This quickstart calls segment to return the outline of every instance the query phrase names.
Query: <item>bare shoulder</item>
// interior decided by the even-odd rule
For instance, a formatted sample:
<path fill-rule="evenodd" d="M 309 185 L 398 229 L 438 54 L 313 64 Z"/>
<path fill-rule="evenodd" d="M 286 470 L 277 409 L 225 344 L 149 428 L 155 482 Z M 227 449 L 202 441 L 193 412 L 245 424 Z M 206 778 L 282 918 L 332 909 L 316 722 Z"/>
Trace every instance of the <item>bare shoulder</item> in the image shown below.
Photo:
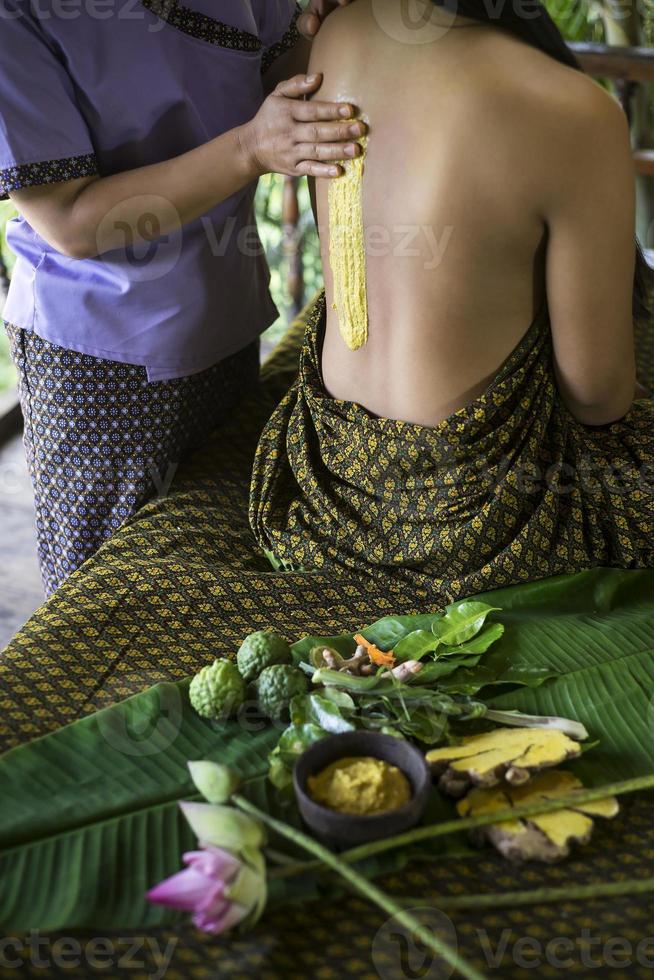
<path fill-rule="evenodd" d="M 370 3 L 366 0 L 358 0 L 345 6 L 340 6 L 333 10 L 323 22 L 318 33 L 312 42 L 312 56 L 319 58 L 332 55 L 343 49 L 342 44 L 358 45 L 362 42 L 370 17 Z"/>
<path fill-rule="evenodd" d="M 566 136 L 573 142 L 597 140 L 609 146 L 616 140 L 623 143 L 629 143 L 629 128 L 626 116 L 616 99 L 592 78 L 580 71 L 555 63 L 554 70 L 550 74 L 550 85 L 543 100 L 549 115 L 558 120 L 562 136 Z"/>
<path fill-rule="evenodd" d="M 629 127 L 625 114 L 617 101 L 593 79 L 575 68 L 561 63 L 537 49 L 510 38 L 496 39 L 482 70 L 486 78 L 478 113 L 486 113 L 489 123 L 486 132 L 496 138 L 500 136 L 506 148 L 544 184 L 552 180 L 572 186 L 572 177 L 583 172 L 598 174 L 613 168 L 625 171 L 632 165 Z M 562 170 L 569 176 L 565 183 L 559 180 Z"/>
<path fill-rule="evenodd" d="M 556 64 L 549 74 L 550 84 L 540 98 L 541 112 L 538 137 L 535 141 L 541 154 L 537 168 L 542 180 L 544 206 L 556 210 L 559 205 L 567 208 L 572 203 L 592 199 L 598 200 L 612 194 L 629 195 L 634 184 L 634 172 L 629 125 L 625 114 L 617 100 L 594 80 L 580 71 Z M 531 91 L 528 96 L 536 107 L 536 92 Z"/>
<path fill-rule="evenodd" d="M 535 124 L 545 127 L 555 123 L 560 135 L 574 138 L 575 134 L 587 138 L 592 132 L 622 137 L 629 134 L 626 118 L 618 102 L 598 83 L 582 71 L 562 63 L 542 51 L 504 33 L 496 32 L 477 40 L 481 56 L 477 61 L 482 62 L 492 85 L 488 86 L 489 98 L 494 92 L 499 100 L 514 100 L 514 108 L 532 118 Z"/>
<path fill-rule="evenodd" d="M 324 21 L 311 45 L 310 72 L 320 72 L 334 80 L 349 77 L 361 61 L 361 53 L 368 37 L 369 5 L 365 0 L 358 0 L 346 6 L 335 8 Z M 319 98 L 331 97 L 333 93 L 325 94 L 321 92 Z"/>

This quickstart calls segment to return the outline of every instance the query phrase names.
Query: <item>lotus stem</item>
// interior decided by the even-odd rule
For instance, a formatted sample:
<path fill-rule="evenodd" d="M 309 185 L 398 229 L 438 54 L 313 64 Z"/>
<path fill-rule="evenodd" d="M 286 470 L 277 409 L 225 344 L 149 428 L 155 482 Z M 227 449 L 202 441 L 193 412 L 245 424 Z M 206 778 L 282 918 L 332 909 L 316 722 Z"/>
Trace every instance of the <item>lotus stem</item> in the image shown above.
<path fill-rule="evenodd" d="M 245 798 L 237 794 L 232 797 L 232 802 L 242 810 L 260 821 L 281 836 L 293 842 L 316 857 L 318 866 L 327 865 L 365 898 L 378 907 L 413 936 L 445 961 L 467 980 L 487 980 L 482 973 L 462 959 L 459 954 L 386 893 L 364 877 L 318 841 L 298 830 L 272 817 Z"/>
<path fill-rule="evenodd" d="M 339 855 L 341 861 L 349 864 L 361 861 L 379 853 L 438 837 L 499 823 L 556 811 L 611 796 L 618 796 L 654 788 L 654 774 L 597 787 L 579 790 L 558 799 L 532 803 L 465 818 L 461 818 L 415 829 L 402 834 L 372 842 L 346 851 Z M 310 861 L 288 866 L 273 873 L 275 877 L 288 877 L 320 870 L 321 861 Z"/>
<path fill-rule="evenodd" d="M 648 893 L 654 891 L 654 878 L 645 878 L 607 883 L 597 883 L 580 886 L 566 886 L 510 892 L 474 894 L 466 896 L 421 896 L 420 901 L 433 901 L 441 910 L 476 909 L 524 906 L 522 905 L 574 901 L 597 898 Z"/>

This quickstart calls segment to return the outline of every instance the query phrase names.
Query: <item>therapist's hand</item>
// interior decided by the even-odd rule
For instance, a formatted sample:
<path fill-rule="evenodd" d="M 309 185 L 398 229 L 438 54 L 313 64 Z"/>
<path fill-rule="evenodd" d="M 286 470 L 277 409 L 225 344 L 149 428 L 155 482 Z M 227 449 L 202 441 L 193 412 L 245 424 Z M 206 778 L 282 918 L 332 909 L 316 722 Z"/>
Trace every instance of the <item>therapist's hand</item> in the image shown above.
<path fill-rule="evenodd" d="M 271 171 L 293 176 L 336 177 L 343 172 L 337 162 L 360 155 L 361 148 L 356 141 L 366 132 L 365 124 L 353 118 L 352 104 L 317 101 L 304 101 L 304 97 L 312 95 L 321 85 L 323 76 L 319 75 L 299 75 L 280 83 L 264 102 L 254 119 L 239 130 L 241 145 L 254 178 Z"/>
<path fill-rule="evenodd" d="M 309 40 L 313 40 L 320 28 L 325 18 L 334 10 L 338 7 L 348 5 L 351 0 L 310 0 L 308 6 L 298 19 L 297 24 L 298 29 L 303 36 Z"/>

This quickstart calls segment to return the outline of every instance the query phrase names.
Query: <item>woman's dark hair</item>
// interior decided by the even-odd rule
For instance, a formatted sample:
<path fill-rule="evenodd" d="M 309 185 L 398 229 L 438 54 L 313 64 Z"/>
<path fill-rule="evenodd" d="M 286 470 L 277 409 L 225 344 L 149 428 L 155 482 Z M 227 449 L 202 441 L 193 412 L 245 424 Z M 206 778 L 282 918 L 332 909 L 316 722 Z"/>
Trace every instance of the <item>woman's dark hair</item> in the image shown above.
<path fill-rule="evenodd" d="M 543 52 L 568 67 L 581 70 L 580 64 L 546 9 L 539 0 L 431 0 L 435 5 L 460 16 L 495 25 Z M 649 297 L 652 272 L 646 260 L 640 243 L 636 241 L 637 251 L 633 298 L 633 315 L 636 320 L 650 317 Z"/>

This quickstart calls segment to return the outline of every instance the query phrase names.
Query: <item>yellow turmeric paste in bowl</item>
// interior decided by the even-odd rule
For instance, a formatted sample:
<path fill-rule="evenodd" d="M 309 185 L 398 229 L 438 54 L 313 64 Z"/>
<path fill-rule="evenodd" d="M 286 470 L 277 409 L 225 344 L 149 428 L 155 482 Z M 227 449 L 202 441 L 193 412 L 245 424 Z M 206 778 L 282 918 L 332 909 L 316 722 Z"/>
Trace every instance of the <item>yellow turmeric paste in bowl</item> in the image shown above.
<path fill-rule="evenodd" d="M 342 813 L 364 816 L 374 815 L 398 809 L 408 803 L 412 796 L 412 789 L 406 776 L 399 768 L 379 758 L 364 756 L 337 759 L 316 775 L 308 778 L 307 783 L 310 797 L 316 803 Z"/>
<path fill-rule="evenodd" d="M 293 774 L 295 794 L 302 819 L 313 834 L 330 846 L 342 848 L 401 833 L 413 827 L 422 817 L 432 790 L 432 777 L 423 752 L 405 739 L 372 731 L 354 730 L 320 738 L 307 748 L 297 760 Z"/>

